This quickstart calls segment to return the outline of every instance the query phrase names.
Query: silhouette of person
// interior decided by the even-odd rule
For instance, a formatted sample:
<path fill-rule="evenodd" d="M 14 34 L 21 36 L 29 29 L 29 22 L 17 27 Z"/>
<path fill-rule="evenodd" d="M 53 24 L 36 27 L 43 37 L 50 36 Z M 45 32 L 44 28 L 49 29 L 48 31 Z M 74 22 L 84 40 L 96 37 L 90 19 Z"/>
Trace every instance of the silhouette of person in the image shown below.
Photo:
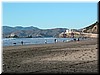
<path fill-rule="evenodd" d="M 16 43 L 12 43 L 15 45 L 16 45 Z"/>
<path fill-rule="evenodd" d="M 54 39 L 55 44 L 57 41 L 57 39 Z"/>
<path fill-rule="evenodd" d="M 22 46 L 23 45 L 23 41 L 21 41 Z"/>
<path fill-rule="evenodd" d="M 78 40 L 79 42 L 79 37 Z"/>

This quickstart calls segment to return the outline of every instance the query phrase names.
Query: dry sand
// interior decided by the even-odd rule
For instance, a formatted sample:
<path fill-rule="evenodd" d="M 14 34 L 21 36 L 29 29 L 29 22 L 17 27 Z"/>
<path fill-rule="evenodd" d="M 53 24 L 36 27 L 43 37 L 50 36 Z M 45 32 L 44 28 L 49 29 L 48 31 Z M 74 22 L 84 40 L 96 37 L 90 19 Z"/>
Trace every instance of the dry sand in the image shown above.
<path fill-rule="evenodd" d="M 98 73 L 98 44 L 97 39 L 88 39 L 90 40 L 79 41 L 63 43 L 50 44 L 36 45 L 17 46 L 3 47 L 3 73 L 62 73 L 60 74 L 65 73 Z"/>

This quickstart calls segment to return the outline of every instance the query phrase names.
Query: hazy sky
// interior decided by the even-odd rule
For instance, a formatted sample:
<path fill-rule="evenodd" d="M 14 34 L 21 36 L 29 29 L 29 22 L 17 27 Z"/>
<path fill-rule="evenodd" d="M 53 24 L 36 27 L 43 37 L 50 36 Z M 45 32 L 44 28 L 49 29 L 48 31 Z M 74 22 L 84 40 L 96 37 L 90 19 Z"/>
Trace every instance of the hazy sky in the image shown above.
<path fill-rule="evenodd" d="M 63 3 L 28 3 L 30 2 L 26 3 L 19 3 L 15 2 L 11 3 L 3 2 L 2 5 L 3 13 L 2 11 L 3 15 L 2 17 L 3 22 L 3 26 L 13 26 L 11 27 L 17 26 L 21 26 L 25 27 L 32 26 L 37 27 L 43 29 L 60 28 L 70 28 L 68 29 L 75 28 L 77 29 L 82 28 L 88 26 L 93 23 L 97 21 L 98 11 L 98 7 L 96 2 L 92 3 L 91 2 L 85 3 L 87 2 L 83 3 L 67 3 L 69 2 Z"/>

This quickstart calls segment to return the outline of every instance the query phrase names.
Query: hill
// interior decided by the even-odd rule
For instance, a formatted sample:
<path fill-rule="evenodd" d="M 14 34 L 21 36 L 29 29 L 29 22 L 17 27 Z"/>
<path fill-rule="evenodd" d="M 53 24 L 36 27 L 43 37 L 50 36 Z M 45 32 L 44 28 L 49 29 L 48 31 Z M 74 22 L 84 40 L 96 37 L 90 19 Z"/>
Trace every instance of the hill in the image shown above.
<path fill-rule="evenodd" d="M 67 28 L 61 28 L 47 29 L 40 29 L 36 27 L 31 26 L 29 27 L 23 27 L 19 26 L 15 27 L 3 26 L 3 35 L 4 39 L 6 37 L 16 37 L 14 36 L 19 37 L 31 37 L 29 38 L 34 37 L 34 38 L 39 37 L 59 37 L 59 33 L 60 35 L 61 33 L 66 31 L 67 30 L 69 29 Z M 78 32 L 92 33 L 98 33 L 98 27 L 99 23 L 97 22 L 95 22 L 95 23 L 84 28 L 78 29 L 80 30 L 74 29 L 72 30 Z"/>
<path fill-rule="evenodd" d="M 98 28 L 99 24 L 100 23 L 96 22 L 95 23 L 86 27 L 81 29 L 82 32 L 89 33 L 96 33 L 97 35 L 98 32 Z"/>
<path fill-rule="evenodd" d="M 18 27 L 20 26 L 15 27 L 3 26 L 3 37 L 10 37 L 16 35 L 19 37 L 58 37 L 58 35 L 62 32 L 63 32 L 68 28 L 61 28 L 47 29 L 40 29 L 32 26 L 30 27 Z"/>

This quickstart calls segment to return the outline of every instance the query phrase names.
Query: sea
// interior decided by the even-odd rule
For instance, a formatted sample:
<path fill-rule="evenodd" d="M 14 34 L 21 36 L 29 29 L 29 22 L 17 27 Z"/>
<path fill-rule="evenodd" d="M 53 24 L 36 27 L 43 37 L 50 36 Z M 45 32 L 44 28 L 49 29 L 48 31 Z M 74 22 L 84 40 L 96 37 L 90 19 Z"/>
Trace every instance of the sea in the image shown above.
<path fill-rule="evenodd" d="M 67 42 L 73 40 L 73 38 L 56 38 L 51 37 L 49 38 L 3 38 L 2 42 L 3 44 L 1 45 L 5 46 L 9 46 L 22 45 L 21 42 L 22 41 L 23 41 L 23 45 L 37 44 L 50 44 L 55 43 L 54 39 L 55 40 L 56 39 L 57 41 L 56 42 Z M 76 39 L 77 39 L 77 38 L 76 37 Z"/>

